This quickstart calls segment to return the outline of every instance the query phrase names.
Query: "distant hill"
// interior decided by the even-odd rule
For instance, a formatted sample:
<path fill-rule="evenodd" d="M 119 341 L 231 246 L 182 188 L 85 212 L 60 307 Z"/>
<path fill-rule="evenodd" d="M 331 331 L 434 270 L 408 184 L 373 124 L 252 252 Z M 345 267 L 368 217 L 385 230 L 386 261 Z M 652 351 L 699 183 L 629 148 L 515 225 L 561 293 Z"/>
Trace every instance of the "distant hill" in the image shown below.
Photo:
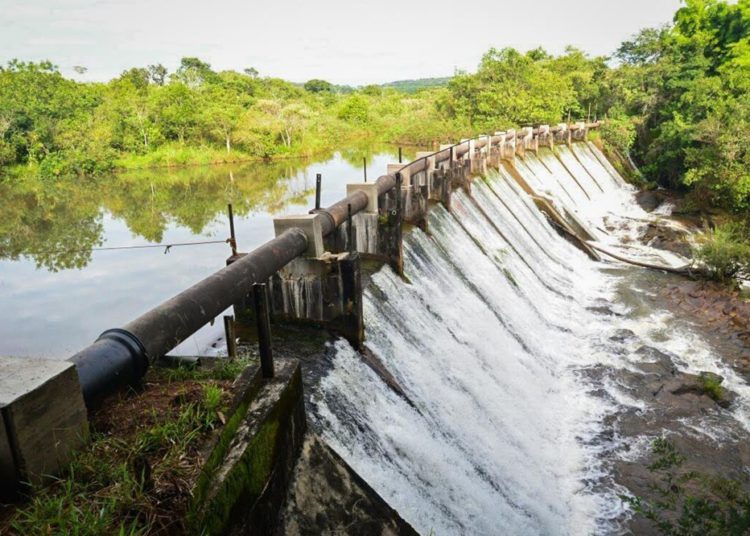
<path fill-rule="evenodd" d="M 435 78 L 425 78 L 410 80 L 405 80 L 395 81 L 383 84 L 380 86 L 391 88 L 407 93 L 414 93 L 422 89 L 446 86 L 451 77 L 437 77 Z"/>

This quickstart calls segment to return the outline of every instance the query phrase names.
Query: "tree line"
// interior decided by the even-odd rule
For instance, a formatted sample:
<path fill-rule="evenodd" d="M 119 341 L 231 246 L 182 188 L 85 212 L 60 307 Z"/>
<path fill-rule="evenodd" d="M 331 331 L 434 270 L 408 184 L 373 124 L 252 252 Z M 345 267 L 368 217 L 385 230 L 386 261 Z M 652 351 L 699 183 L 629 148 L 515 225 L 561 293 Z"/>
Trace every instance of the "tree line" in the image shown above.
<path fill-rule="evenodd" d="M 64 77 L 52 63 L 12 61 L 0 69 L 0 170 L 7 176 L 32 173 L 45 178 L 102 174 L 121 167 L 140 167 L 310 155 L 356 140 L 425 144 L 513 126 L 607 117 L 602 133 L 613 149 L 633 157 L 651 182 L 692 191 L 695 202 L 743 213 L 750 205 L 749 155 L 745 144 L 750 118 L 750 0 L 740 0 L 734 4 L 716 0 L 687 0 L 668 26 L 643 30 L 618 48 L 612 57 L 592 57 L 572 47 L 556 57 L 539 48 L 525 53 L 510 48 L 488 50 L 475 73 L 459 72 L 447 80 L 402 86 L 346 87 L 315 79 L 300 85 L 260 75 L 255 69 L 217 72 L 199 58 L 185 57 L 173 73 L 159 64 L 129 69 L 108 83 L 80 83 Z"/>

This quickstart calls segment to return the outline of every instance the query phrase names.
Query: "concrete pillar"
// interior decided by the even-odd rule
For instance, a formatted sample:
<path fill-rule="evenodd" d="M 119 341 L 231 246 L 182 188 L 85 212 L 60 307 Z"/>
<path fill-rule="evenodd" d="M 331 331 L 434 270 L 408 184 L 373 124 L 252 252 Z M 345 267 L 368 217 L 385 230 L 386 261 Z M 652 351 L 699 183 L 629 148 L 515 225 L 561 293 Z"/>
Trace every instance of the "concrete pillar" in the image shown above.
<path fill-rule="evenodd" d="M 514 161 L 516 154 L 517 139 L 516 138 L 516 132 L 514 129 L 510 129 L 505 132 L 505 139 L 503 155 L 503 160 Z"/>
<path fill-rule="evenodd" d="M 517 144 L 517 149 L 519 146 L 523 148 L 519 154 L 523 157 L 526 151 L 536 152 L 536 146 L 534 140 L 533 131 L 533 127 L 523 127 L 520 132 L 520 143 Z"/>
<path fill-rule="evenodd" d="M 554 137 L 550 131 L 549 125 L 541 125 L 538 127 L 537 140 L 537 147 L 547 147 L 553 150 L 554 144 Z"/>
<path fill-rule="evenodd" d="M 308 240 L 308 248 L 304 255 L 311 257 L 318 257 L 322 255 L 324 251 L 322 232 L 321 220 L 324 216 L 320 214 L 305 214 L 301 215 L 290 215 L 274 218 L 274 230 L 277 237 L 285 231 L 291 228 L 299 228 L 304 232 Z"/>
<path fill-rule="evenodd" d="M 394 189 L 380 196 L 377 235 L 378 243 L 377 250 L 383 261 L 388 263 L 397 274 L 403 275 L 402 227 L 402 209 L 400 193 L 395 187 Z"/>
<path fill-rule="evenodd" d="M 410 176 L 408 170 L 400 171 L 403 165 L 388 164 L 388 174 L 392 174 L 401 173 L 402 178 L 401 199 L 402 215 L 404 220 L 410 223 L 422 226 L 425 220 L 427 209 L 427 196 L 423 192 L 423 187 L 418 186 L 414 178 Z"/>
<path fill-rule="evenodd" d="M 526 149 L 525 132 L 523 128 L 516 136 L 516 145 L 515 143 L 516 154 L 522 158 L 524 158 Z"/>
<path fill-rule="evenodd" d="M 0 472 L 0 497 L 11 498 L 18 490 L 22 482 L 37 485 L 57 474 L 72 458 L 75 450 L 84 444 L 88 435 L 87 413 L 82 394 L 75 365 L 69 361 L 0 357 Z"/>
<path fill-rule="evenodd" d="M 357 251 L 366 255 L 377 255 L 378 251 L 378 237 L 379 217 L 377 213 L 361 212 L 352 216 L 352 225 L 353 229 L 352 236 L 354 241 L 352 245 L 349 244 L 349 224 L 345 220 L 337 229 L 324 239 L 324 243 L 326 251 L 337 253 L 349 251 Z"/>
<path fill-rule="evenodd" d="M 364 338 L 362 310 L 361 258 L 358 252 L 336 254 L 327 253 L 319 258 L 297 258 L 276 273 L 270 280 L 272 309 L 274 317 L 288 321 L 305 321 L 319 324 L 344 337 L 356 348 L 361 348 Z"/>
<path fill-rule="evenodd" d="M 420 151 L 416 153 L 416 159 L 425 158 L 425 170 L 418 174 L 419 178 L 416 185 L 418 186 L 426 200 L 430 198 L 430 176 L 435 167 L 434 151 Z"/>
<path fill-rule="evenodd" d="M 583 141 L 587 139 L 587 134 L 588 130 L 585 122 L 577 122 L 574 128 L 571 133 L 572 137 L 575 141 Z"/>

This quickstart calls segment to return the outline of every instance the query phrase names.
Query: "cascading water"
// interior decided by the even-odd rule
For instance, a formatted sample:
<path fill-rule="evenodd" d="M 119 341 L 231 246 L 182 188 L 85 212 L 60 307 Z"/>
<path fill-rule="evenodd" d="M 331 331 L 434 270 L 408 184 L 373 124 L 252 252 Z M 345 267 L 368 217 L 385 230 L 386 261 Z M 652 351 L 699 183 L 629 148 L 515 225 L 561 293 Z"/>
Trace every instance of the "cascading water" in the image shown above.
<path fill-rule="evenodd" d="M 603 362 L 613 367 L 628 366 L 633 342 L 613 342 L 609 335 L 624 324 L 650 342 L 674 351 L 674 343 L 652 337 L 643 318 L 634 320 L 622 306 L 621 319 L 596 310 L 595 305 L 612 302 L 620 278 L 614 269 L 604 270 L 558 235 L 506 169 L 501 169 L 472 184 L 472 193 L 454 192 L 451 213 L 440 206 L 431 207 L 427 223 L 428 234 L 416 228 L 404 237 L 404 279 L 385 267 L 373 275 L 365 295 L 366 345 L 401 386 L 404 396 L 393 391 L 344 340 L 335 343 L 333 366 L 310 396 L 314 426 L 363 478 L 422 534 L 580 534 L 616 532 L 626 510 L 601 460 L 600 422 L 618 406 L 639 405 L 612 383 L 596 385 L 581 371 Z M 595 147 L 581 144 L 529 156 L 516 170 L 530 186 L 546 187 L 560 202 L 586 216 L 588 225 L 603 228 L 602 218 L 633 196 Z M 602 388 L 610 394 L 605 399 L 592 393 Z M 741 379 L 730 378 L 742 391 Z"/>

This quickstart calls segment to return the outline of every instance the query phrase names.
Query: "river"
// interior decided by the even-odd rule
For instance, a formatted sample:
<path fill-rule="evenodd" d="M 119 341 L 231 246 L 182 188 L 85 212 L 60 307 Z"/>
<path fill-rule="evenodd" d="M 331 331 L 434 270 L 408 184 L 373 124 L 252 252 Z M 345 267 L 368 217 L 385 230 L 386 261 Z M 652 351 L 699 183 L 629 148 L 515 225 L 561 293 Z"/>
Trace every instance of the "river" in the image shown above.
<path fill-rule="evenodd" d="M 322 201 L 323 207 L 345 196 L 346 183 L 363 181 L 363 158 L 367 158 L 368 176 L 372 181 L 384 172 L 388 163 L 397 162 L 398 149 L 390 146 L 353 147 L 318 159 L 135 171 L 93 181 L 84 179 L 48 184 L 38 181 L 21 181 L 17 184 L 0 183 L 3 212 L 0 228 L 0 355 L 66 358 L 92 342 L 104 330 L 120 326 L 224 266 L 231 250 L 223 243 L 171 248 L 165 255 L 165 248 L 98 250 L 93 248 L 224 240 L 229 236 L 227 204 L 233 203 L 239 251 L 249 251 L 273 237 L 273 216 L 307 212 L 314 204 L 316 173 L 323 176 Z M 196 355 L 207 350 L 221 323 L 216 323 L 183 343 L 174 353 Z M 415 149 L 406 149 L 403 157 L 412 158 Z"/>

